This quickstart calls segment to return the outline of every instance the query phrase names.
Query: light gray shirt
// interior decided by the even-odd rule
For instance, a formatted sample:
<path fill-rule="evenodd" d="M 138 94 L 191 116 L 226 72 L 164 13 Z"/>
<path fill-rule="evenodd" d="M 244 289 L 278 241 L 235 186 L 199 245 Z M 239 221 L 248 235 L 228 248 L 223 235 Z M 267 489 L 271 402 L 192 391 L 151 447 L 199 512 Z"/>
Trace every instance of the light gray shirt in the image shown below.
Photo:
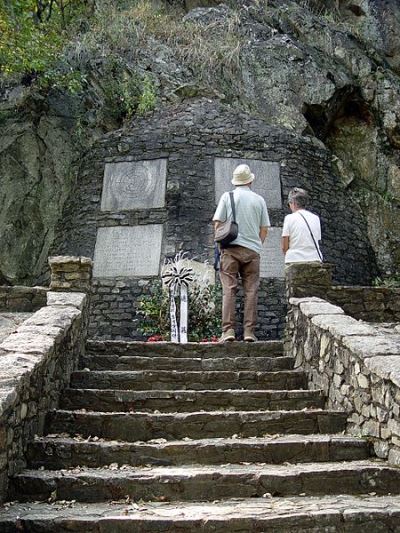
<path fill-rule="evenodd" d="M 262 243 L 259 235 L 261 227 L 270 227 L 270 220 L 265 200 L 259 195 L 255 193 L 247 186 L 235 187 L 234 194 L 234 198 L 236 214 L 236 220 L 239 230 L 238 236 L 235 240 L 231 242 L 231 245 L 239 245 L 250 249 L 260 254 L 262 247 Z M 229 196 L 229 192 L 225 192 L 221 197 L 212 220 L 224 222 L 229 219 L 233 219 L 230 200 Z"/>

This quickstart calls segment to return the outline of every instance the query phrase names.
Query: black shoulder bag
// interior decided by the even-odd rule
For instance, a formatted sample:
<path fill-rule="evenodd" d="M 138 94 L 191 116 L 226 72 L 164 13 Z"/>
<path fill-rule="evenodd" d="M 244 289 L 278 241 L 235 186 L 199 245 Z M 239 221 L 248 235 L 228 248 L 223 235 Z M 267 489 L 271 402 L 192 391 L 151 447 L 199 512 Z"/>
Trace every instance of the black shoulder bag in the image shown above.
<path fill-rule="evenodd" d="M 323 262 L 323 258 L 321 252 L 319 248 L 309 225 L 309 224 L 304 216 L 299 212 L 297 213 L 302 217 L 305 222 L 307 226 L 313 241 L 314 245 L 316 249 L 321 262 Z"/>
<path fill-rule="evenodd" d="M 233 196 L 233 192 L 229 193 L 232 211 L 232 216 L 233 220 L 228 220 L 223 223 L 216 229 L 215 234 L 215 241 L 223 248 L 225 247 L 237 238 L 238 234 L 238 225 L 236 221 L 236 216 L 235 205 Z"/>

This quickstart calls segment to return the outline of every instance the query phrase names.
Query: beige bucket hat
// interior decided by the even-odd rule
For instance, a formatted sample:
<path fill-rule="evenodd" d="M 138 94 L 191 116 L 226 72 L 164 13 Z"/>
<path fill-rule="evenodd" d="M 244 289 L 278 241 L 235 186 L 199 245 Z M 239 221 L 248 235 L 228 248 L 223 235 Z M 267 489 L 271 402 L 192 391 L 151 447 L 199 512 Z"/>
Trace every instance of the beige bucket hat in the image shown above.
<path fill-rule="evenodd" d="M 243 185 L 250 184 L 255 178 L 254 174 L 252 174 L 250 169 L 248 165 L 246 164 L 241 164 L 235 168 L 231 182 L 234 185 Z"/>

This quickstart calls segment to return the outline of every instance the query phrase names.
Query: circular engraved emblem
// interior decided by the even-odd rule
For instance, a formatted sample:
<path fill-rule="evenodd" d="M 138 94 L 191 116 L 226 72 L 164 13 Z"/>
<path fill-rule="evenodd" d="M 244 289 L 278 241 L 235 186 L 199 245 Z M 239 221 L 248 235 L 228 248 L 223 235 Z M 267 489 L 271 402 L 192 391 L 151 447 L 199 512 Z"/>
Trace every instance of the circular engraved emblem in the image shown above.
<path fill-rule="evenodd" d="M 149 166 L 144 162 L 138 162 L 136 163 L 123 163 L 119 165 L 120 167 L 116 173 L 111 178 L 111 186 L 121 194 L 128 197 L 132 197 L 147 198 L 154 190 L 156 185 L 154 173 L 151 172 Z"/>
<path fill-rule="evenodd" d="M 113 210 L 123 210 L 143 208 L 162 207 L 165 203 L 166 163 L 166 159 L 156 159 L 158 160 L 135 161 L 131 161 L 112 163 L 107 163 L 105 169 L 101 207 L 102 211 Z"/>

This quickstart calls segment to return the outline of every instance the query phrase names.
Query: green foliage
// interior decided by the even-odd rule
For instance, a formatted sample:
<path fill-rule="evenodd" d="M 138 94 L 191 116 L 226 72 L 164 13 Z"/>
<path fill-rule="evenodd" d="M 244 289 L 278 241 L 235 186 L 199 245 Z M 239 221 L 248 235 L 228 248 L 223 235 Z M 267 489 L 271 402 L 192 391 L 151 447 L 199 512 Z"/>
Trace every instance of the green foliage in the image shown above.
<path fill-rule="evenodd" d="M 108 116 L 120 122 L 125 118 L 131 118 L 137 111 L 140 115 L 155 108 L 156 96 L 153 82 L 147 76 L 141 79 L 137 73 L 131 69 L 117 57 L 111 57 L 102 65 L 102 77 L 98 81 L 102 95 L 102 99 L 100 107 L 98 111 L 101 120 L 106 120 Z"/>
<path fill-rule="evenodd" d="M 222 293 L 220 285 L 204 285 L 197 283 L 193 283 L 189 290 L 189 317 L 188 321 L 189 339 L 196 342 L 206 339 L 211 339 L 212 337 L 219 336 L 221 332 Z"/>
<path fill-rule="evenodd" d="M 153 82 L 149 77 L 145 77 L 142 87 L 142 92 L 139 97 L 138 105 L 137 110 L 139 114 L 144 114 L 154 109 L 156 104 L 156 94 Z"/>
<path fill-rule="evenodd" d="M 34 19 L 35 11 L 34 6 L 35 2 L 29 0 L 13 1 L 7 8 L 3 5 L 0 9 L 0 71 L 6 74 L 41 72 L 54 63 L 63 41 L 62 37 L 55 27 L 48 25 L 42 26 Z"/>
<path fill-rule="evenodd" d="M 200 283 L 195 281 L 189 286 L 189 298 L 188 335 L 190 341 L 196 342 L 214 337 L 219 335 L 221 330 L 221 314 L 222 296 L 220 286 Z M 151 294 L 143 296 L 139 301 L 139 307 L 138 312 L 141 317 L 138 330 L 145 336 L 161 335 L 164 340 L 169 340 L 170 336 L 169 297 L 168 291 L 162 288 L 161 282 L 157 280 L 151 287 Z"/>
<path fill-rule="evenodd" d="M 393 274 L 393 275 L 381 277 L 376 277 L 373 282 L 373 285 L 377 287 L 396 288 L 400 288 L 400 272 L 397 272 Z"/>
<path fill-rule="evenodd" d="M 87 97 L 88 123 L 100 125 L 106 129 L 119 127 L 124 119 L 153 110 L 160 99 L 157 79 L 149 67 L 152 61 L 147 52 L 165 56 L 166 64 L 175 62 L 179 76 L 175 81 L 173 71 L 161 74 L 176 96 L 187 86 L 185 77 L 196 95 L 223 90 L 227 95 L 235 93 L 235 85 L 239 83 L 238 70 L 242 39 L 238 30 L 240 22 L 234 8 L 225 19 L 201 25 L 185 19 L 182 3 L 171 3 L 158 9 L 151 0 L 123 0 L 116 2 L 109 0 L 6 0 L 0 0 L 0 72 L 4 75 L 23 78 L 25 82 L 42 91 L 57 88 L 75 94 L 85 93 Z"/>
<path fill-rule="evenodd" d="M 160 281 L 158 279 L 152 286 L 149 295 L 142 296 L 138 305 L 138 314 L 142 317 L 139 323 L 138 329 L 144 336 L 161 335 L 165 340 L 169 339 L 170 324 L 169 315 L 169 304 L 168 291 L 164 290 Z"/>
<path fill-rule="evenodd" d="M 7 75 L 20 74 L 41 73 L 52 69 L 60 56 L 61 51 L 69 37 L 67 27 L 71 25 L 81 17 L 87 15 L 92 12 L 92 5 L 90 0 L 11 0 L 0 3 L 0 71 Z"/>

